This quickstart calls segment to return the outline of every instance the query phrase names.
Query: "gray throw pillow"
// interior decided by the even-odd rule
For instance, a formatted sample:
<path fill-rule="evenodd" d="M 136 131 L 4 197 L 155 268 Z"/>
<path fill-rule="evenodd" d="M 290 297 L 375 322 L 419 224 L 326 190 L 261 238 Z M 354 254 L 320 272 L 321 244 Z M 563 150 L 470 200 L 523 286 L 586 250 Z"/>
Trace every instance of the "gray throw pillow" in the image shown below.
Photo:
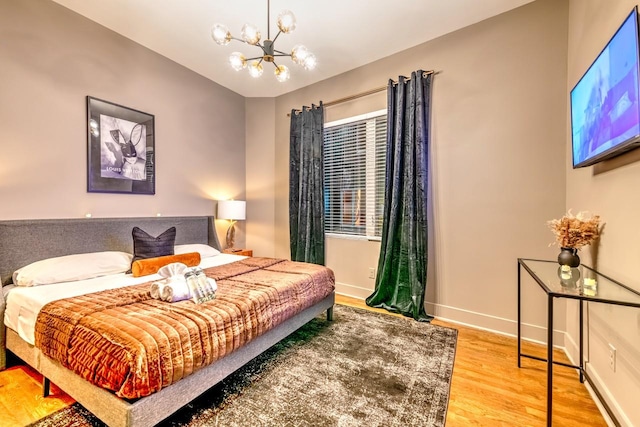
<path fill-rule="evenodd" d="M 171 227 L 156 237 L 151 236 L 146 232 L 138 227 L 134 227 L 132 231 L 133 241 L 133 254 L 132 265 L 136 260 L 152 258 L 169 255 L 174 255 L 174 251 L 176 232 L 176 227 Z M 131 273 L 130 269 L 127 273 Z"/>

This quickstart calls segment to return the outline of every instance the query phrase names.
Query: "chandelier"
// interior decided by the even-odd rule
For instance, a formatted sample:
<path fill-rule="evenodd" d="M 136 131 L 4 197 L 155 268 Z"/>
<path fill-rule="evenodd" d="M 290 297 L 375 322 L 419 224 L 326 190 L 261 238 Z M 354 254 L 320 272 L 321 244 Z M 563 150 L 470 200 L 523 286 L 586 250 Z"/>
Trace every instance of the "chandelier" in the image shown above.
<path fill-rule="evenodd" d="M 215 24 L 212 29 L 211 34 L 214 41 L 220 45 L 228 45 L 232 39 L 258 47 L 262 50 L 261 55 L 248 58 L 240 52 L 233 52 L 229 58 L 230 66 L 237 71 L 247 68 L 251 76 L 257 78 L 263 74 L 263 63 L 268 62 L 273 64 L 275 68 L 274 73 L 278 82 L 284 82 L 290 79 L 290 69 L 286 66 L 276 64 L 276 57 L 290 57 L 293 62 L 308 70 L 315 68 L 316 64 L 316 57 L 305 46 L 298 44 L 288 53 L 275 49 L 275 42 L 281 33 L 288 34 L 296 29 L 296 20 L 294 14 L 288 10 L 284 10 L 277 16 L 277 25 L 279 30 L 275 37 L 271 40 L 270 31 L 270 1 L 267 0 L 267 38 L 261 43 L 261 34 L 258 28 L 254 25 L 247 23 L 241 29 L 241 38 L 233 37 L 227 27 L 222 24 Z"/>

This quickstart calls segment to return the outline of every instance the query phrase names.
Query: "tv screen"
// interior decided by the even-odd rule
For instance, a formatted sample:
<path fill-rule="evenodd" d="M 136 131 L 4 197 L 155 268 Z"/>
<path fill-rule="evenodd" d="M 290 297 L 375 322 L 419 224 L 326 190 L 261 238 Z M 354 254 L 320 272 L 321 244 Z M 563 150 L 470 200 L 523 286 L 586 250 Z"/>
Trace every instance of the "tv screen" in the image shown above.
<path fill-rule="evenodd" d="M 615 156 L 635 147 L 640 138 L 640 110 L 638 102 L 639 90 L 639 77 L 638 17 L 636 6 L 570 93 L 573 168 L 584 167 Z"/>

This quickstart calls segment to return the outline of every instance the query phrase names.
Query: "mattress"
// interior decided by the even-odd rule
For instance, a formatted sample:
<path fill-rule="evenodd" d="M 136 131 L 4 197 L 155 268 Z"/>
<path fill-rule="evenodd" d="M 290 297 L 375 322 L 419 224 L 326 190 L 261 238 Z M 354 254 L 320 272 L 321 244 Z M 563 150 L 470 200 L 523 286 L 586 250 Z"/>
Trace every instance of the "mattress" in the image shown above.
<path fill-rule="evenodd" d="M 85 280 L 32 287 L 6 286 L 3 290 L 6 301 L 6 306 L 4 318 L 4 324 L 9 328 L 17 332 L 22 339 L 31 345 L 35 345 L 35 327 L 37 316 L 43 306 L 51 302 L 62 299 L 91 293 L 139 284 L 161 279 L 160 275 L 151 275 L 134 278 L 131 274 L 122 273 Z M 207 268 L 231 263 L 247 257 L 223 253 L 215 256 L 202 259 L 200 267 Z"/>

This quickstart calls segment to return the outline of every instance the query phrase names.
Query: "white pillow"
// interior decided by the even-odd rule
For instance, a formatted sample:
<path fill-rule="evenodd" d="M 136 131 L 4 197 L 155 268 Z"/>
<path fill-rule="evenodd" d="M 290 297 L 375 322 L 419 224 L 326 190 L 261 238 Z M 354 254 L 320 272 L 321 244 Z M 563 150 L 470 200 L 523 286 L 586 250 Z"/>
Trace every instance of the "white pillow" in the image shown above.
<path fill-rule="evenodd" d="M 220 254 L 220 251 L 208 245 L 204 244 L 187 244 L 183 245 L 174 245 L 174 254 L 178 255 L 188 253 L 199 252 L 201 259 L 202 259 L 218 255 Z"/>
<path fill-rule="evenodd" d="M 15 271 L 13 275 L 13 283 L 19 286 L 34 286 L 83 280 L 106 275 L 126 272 L 131 266 L 132 255 L 124 252 L 107 251 L 82 254 L 78 254 L 46 259 L 32 263 Z"/>

